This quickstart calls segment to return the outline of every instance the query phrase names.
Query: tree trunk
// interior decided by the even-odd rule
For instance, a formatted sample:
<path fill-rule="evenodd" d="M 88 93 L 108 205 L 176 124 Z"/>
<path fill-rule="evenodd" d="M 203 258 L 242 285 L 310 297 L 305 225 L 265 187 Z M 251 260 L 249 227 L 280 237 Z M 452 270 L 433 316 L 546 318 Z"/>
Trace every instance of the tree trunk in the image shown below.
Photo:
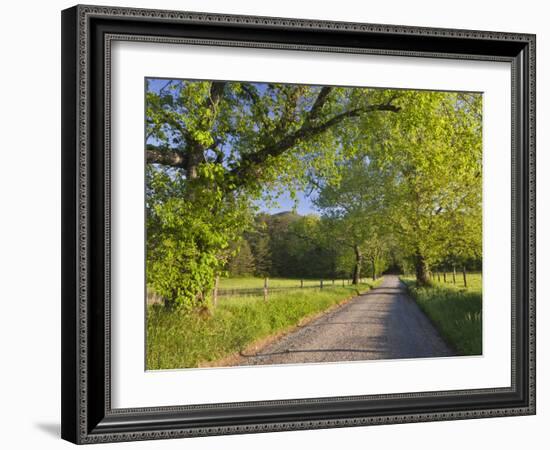
<path fill-rule="evenodd" d="M 415 259 L 415 264 L 416 278 L 418 285 L 424 286 L 429 284 L 428 275 L 428 268 L 424 256 L 417 252 Z"/>
<path fill-rule="evenodd" d="M 358 285 L 361 272 L 361 264 L 362 256 L 359 248 L 356 244 L 354 247 L 355 257 L 355 265 L 353 275 L 353 283 L 354 285 Z"/>
<path fill-rule="evenodd" d="M 372 276 L 373 280 L 376 280 L 376 262 L 374 258 L 372 260 Z"/>
<path fill-rule="evenodd" d="M 200 163 L 204 161 L 204 147 L 200 144 L 196 142 L 191 142 L 188 146 L 187 160 L 186 169 L 186 175 L 189 180 L 195 180 L 198 176 L 198 167 Z"/>

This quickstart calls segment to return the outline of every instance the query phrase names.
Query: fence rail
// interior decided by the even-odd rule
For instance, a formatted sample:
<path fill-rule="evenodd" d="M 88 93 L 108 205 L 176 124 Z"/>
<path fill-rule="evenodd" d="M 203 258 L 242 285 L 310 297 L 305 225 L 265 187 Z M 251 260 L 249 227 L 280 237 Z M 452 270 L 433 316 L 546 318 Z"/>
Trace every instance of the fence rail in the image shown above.
<path fill-rule="evenodd" d="M 235 288 L 233 289 L 229 288 L 219 289 L 217 294 L 221 297 L 230 296 L 262 295 L 264 292 L 263 286 L 258 288 Z M 321 289 L 320 283 L 316 285 L 294 286 L 286 286 L 268 287 L 268 292 L 275 292 L 292 290 L 309 289 Z M 330 286 L 325 284 L 323 288 Z"/>
<path fill-rule="evenodd" d="M 322 289 L 331 287 L 351 285 L 353 281 L 350 279 L 334 279 L 314 281 L 315 280 L 297 280 L 297 284 L 293 286 L 271 286 L 268 278 L 263 279 L 263 287 L 251 288 L 219 288 L 217 282 L 212 295 L 214 304 L 215 306 L 219 299 L 243 296 L 263 296 L 265 301 L 267 301 L 270 293 L 306 289 Z M 358 283 L 363 283 L 366 278 L 360 278 Z"/>
<path fill-rule="evenodd" d="M 270 293 L 274 293 L 288 291 L 293 291 L 305 289 L 316 289 L 318 290 L 333 287 L 340 287 L 353 284 L 353 279 L 315 280 L 296 280 L 296 285 L 286 286 L 271 286 L 268 278 L 264 278 L 262 287 L 232 288 L 219 288 L 219 279 L 216 280 L 212 295 L 214 305 L 221 297 L 225 300 L 232 297 L 251 296 L 263 296 L 267 302 Z M 147 292 L 147 304 L 158 304 L 164 302 L 162 298 L 152 292 Z M 367 278 L 362 278 L 358 281 L 362 284 L 366 282 Z"/>

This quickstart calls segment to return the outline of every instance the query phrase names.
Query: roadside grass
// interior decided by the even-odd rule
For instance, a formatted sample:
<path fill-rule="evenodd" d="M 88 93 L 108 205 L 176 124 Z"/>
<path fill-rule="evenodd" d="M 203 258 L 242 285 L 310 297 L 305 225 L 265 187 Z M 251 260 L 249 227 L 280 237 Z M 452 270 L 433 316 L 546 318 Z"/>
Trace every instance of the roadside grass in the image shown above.
<path fill-rule="evenodd" d="M 430 287 L 417 287 L 415 279 L 411 277 L 401 277 L 419 306 L 435 325 L 445 340 L 454 348 L 458 355 L 465 356 L 482 355 L 482 276 L 478 273 L 467 275 L 468 288 L 463 287 L 462 280 L 462 273 L 455 284 L 434 281 Z"/>
<path fill-rule="evenodd" d="M 270 294 L 268 301 L 264 301 L 262 296 L 253 296 L 233 297 L 219 303 L 209 316 L 166 310 L 160 305 L 149 305 L 147 312 L 147 333 L 146 366 L 148 370 L 187 368 L 198 367 L 203 363 L 214 361 L 243 350 L 254 342 L 272 335 L 292 328 L 305 318 L 315 315 L 356 295 L 360 292 L 366 292 L 380 281 L 364 280 L 368 281 L 358 286 L 328 286 L 321 290 L 292 290 Z"/>

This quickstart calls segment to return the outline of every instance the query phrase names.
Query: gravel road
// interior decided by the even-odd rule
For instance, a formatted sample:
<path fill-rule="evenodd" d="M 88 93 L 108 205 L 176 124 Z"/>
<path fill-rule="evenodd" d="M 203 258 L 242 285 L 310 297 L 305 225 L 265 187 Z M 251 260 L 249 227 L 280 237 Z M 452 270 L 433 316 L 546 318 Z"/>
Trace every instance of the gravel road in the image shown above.
<path fill-rule="evenodd" d="M 244 358 L 239 365 L 253 365 L 328 362 L 363 360 L 453 356 L 453 353 L 421 310 L 407 294 L 404 286 L 397 276 L 385 276 L 381 285 L 365 294 L 355 298 L 346 304 L 320 317 L 262 349 L 254 355 L 240 355 Z"/>

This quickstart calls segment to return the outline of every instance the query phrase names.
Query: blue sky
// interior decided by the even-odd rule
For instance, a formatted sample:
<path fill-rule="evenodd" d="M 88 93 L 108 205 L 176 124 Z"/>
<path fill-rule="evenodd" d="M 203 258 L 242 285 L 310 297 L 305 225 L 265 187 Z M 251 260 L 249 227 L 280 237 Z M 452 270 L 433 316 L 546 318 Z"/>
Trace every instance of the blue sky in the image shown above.
<path fill-rule="evenodd" d="M 285 193 L 279 197 L 277 199 L 278 206 L 274 207 L 270 205 L 270 208 L 262 202 L 259 203 L 261 213 L 264 212 L 271 214 L 279 213 L 280 212 L 293 210 L 296 205 L 296 212 L 301 215 L 319 214 L 312 201 L 312 197 L 306 195 L 306 193 L 302 191 L 297 191 L 297 204 L 291 199 L 289 194 Z"/>

